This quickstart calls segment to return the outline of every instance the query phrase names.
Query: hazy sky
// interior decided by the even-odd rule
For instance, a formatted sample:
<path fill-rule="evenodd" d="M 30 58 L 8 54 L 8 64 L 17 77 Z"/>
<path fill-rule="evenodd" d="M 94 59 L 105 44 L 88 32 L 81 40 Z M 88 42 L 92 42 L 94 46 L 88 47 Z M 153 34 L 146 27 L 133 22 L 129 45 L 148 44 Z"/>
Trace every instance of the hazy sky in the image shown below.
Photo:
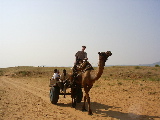
<path fill-rule="evenodd" d="M 160 61 L 160 0 L 0 0 L 0 67 L 29 66 L 38 66 L 42 65 L 51 66 L 72 66 L 75 59 L 75 53 L 80 50 L 82 45 L 86 45 L 87 47 L 86 51 L 88 55 L 89 62 L 93 65 L 97 65 L 98 61 L 98 52 L 112 51 L 113 55 L 106 61 L 106 65 L 132 65 L 153 63 Z"/>

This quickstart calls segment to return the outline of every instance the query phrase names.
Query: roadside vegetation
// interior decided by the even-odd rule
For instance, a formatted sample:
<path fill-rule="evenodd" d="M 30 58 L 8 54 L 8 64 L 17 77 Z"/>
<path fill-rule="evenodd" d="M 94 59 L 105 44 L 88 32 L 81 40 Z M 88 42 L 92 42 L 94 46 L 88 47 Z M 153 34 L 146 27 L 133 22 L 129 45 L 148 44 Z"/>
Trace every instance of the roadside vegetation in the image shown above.
<path fill-rule="evenodd" d="M 129 112 L 128 109 L 133 106 L 132 105 L 136 103 L 143 108 L 139 113 L 134 113 L 136 114 L 147 115 L 151 116 L 151 114 L 149 113 L 154 113 L 152 116 L 157 116 L 159 111 L 158 104 L 159 106 L 160 96 L 160 67 L 154 66 L 155 67 L 143 66 L 113 66 L 109 67 L 105 67 L 102 75 L 100 79 L 97 81 L 95 83 L 90 91 L 91 100 L 94 107 L 96 107 L 96 110 L 100 110 L 99 113 L 101 114 L 103 109 L 107 110 L 103 112 L 107 115 L 108 115 L 108 106 L 116 106 L 110 111 L 116 111 L 115 114 L 120 113 L 122 113 L 122 115 L 134 112 L 136 112 L 131 109 Z M 0 79 L 3 83 L 6 80 L 11 81 L 20 86 L 25 86 L 26 90 L 30 88 L 35 89 L 36 88 L 40 95 L 45 96 L 48 98 L 49 88 L 50 90 L 49 84 L 51 76 L 52 77 L 54 69 L 58 69 L 60 71 L 60 75 L 65 68 L 67 72 L 71 72 L 71 68 L 69 67 L 27 67 L 23 66 L 25 67 L 16 67 L 4 68 L 0 68 Z M 93 73 L 96 72 L 97 68 L 95 66 L 94 69 Z M 70 103 L 71 101 L 70 96 L 68 96 L 69 100 Z M 7 106 L 6 108 L 8 109 L 8 104 L 6 104 Z M 42 92 L 45 91 L 45 94 Z M 101 105 L 100 109 L 99 106 L 99 105 Z M 147 119 L 150 118 L 149 116 Z M 25 94 L 27 93 L 26 91 Z M 39 103 L 38 106 L 39 108 Z"/>
<path fill-rule="evenodd" d="M 3 70 L 0 70 L 0 76 L 3 76 L 4 72 Z"/>
<path fill-rule="evenodd" d="M 156 66 L 155 67 L 143 66 L 113 66 L 111 67 L 105 67 L 102 75 L 100 79 L 107 80 L 115 80 L 113 79 L 120 80 L 132 80 L 155 81 L 160 81 L 160 67 Z M 4 68 L 0 68 L 0 76 L 7 76 L 19 78 L 20 77 L 26 77 L 43 78 L 47 78 L 52 76 L 53 75 L 53 71 L 55 68 L 59 70 L 61 75 L 62 72 L 64 68 L 65 70 L 66 68 L 67 72 L 71 72 L 71 68 L 69 67 L 29 67 L 23 66 L 21 67 L 16 67 Z M 96 68 L 95 66 L 94 68 L 95 70 L 92 72 L 96 72 Z M 121 84 L 120 82 L 119 85 Z"/>

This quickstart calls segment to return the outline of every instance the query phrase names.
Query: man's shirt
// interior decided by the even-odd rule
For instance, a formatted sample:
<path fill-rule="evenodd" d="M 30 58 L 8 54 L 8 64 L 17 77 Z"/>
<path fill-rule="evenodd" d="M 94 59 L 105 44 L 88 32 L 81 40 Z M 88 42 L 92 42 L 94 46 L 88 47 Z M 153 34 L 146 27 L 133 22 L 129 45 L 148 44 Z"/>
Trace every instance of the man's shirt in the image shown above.
<path fill-rule="evenodd" d="M 79 51 L 75 54 L 76 58 L 77 59 L 79 59 L 84 60 L 82 59 L 87 58 L 87 53 L 82 51 Z"/>

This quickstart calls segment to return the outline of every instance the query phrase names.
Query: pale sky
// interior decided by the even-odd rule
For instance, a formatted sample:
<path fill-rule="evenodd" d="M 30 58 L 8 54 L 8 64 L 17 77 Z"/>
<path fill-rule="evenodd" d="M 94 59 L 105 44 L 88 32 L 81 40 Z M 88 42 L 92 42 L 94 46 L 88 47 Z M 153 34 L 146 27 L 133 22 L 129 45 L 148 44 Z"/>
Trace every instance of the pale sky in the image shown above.
<path fill-rule="evenodd" d="M 80 50 L 82 45 L 86 45 L 87 47 L 86 51 L 90 62 L 94 67 L 98 62 L 98 52 L 103 52 L 110 51 L 114 54 L 106 61 L 106 65 L 134 65 L 154 63 L 160 61 L 160 0 L 0 0 L 0 68 L 6 67 L 23 66 L 39 66 L 43 65 L 50 66 L 72 66 L 75 59 L 75 53 Z"/>

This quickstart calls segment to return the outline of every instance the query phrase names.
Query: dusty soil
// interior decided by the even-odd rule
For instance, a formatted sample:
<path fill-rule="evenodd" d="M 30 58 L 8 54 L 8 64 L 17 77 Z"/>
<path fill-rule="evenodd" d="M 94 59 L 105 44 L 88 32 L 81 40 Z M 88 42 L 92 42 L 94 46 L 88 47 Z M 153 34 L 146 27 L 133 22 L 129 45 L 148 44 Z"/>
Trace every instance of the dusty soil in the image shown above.
<path fill-rule="evenodd" d="M 44 82 L 46 78 L 34 78 L 30 77 L 15 78 L 8 76 L 1 76 L 0 79 L 0 120 L 32 120 L 55 120 L 69 120 L 93 120 L 91 119 L 98 120 L 160 120 L 160 81 L 154 81 L 132 80 L 119 80 L 114 79 L 110 80 L 100 79 L 96 82 L 90 92 L 91 103 L 91 107 L 93 112 L 92 116 L 88 115 L 87 112 L 82 112 L 81 109 L 83 102 L 77 104 L 76 110 L 71 107 L 71 98 L 69 94 L 65 99 L 61 95 L 58 102 L 56 105 L 50 103 L 48 82 Z"/>

